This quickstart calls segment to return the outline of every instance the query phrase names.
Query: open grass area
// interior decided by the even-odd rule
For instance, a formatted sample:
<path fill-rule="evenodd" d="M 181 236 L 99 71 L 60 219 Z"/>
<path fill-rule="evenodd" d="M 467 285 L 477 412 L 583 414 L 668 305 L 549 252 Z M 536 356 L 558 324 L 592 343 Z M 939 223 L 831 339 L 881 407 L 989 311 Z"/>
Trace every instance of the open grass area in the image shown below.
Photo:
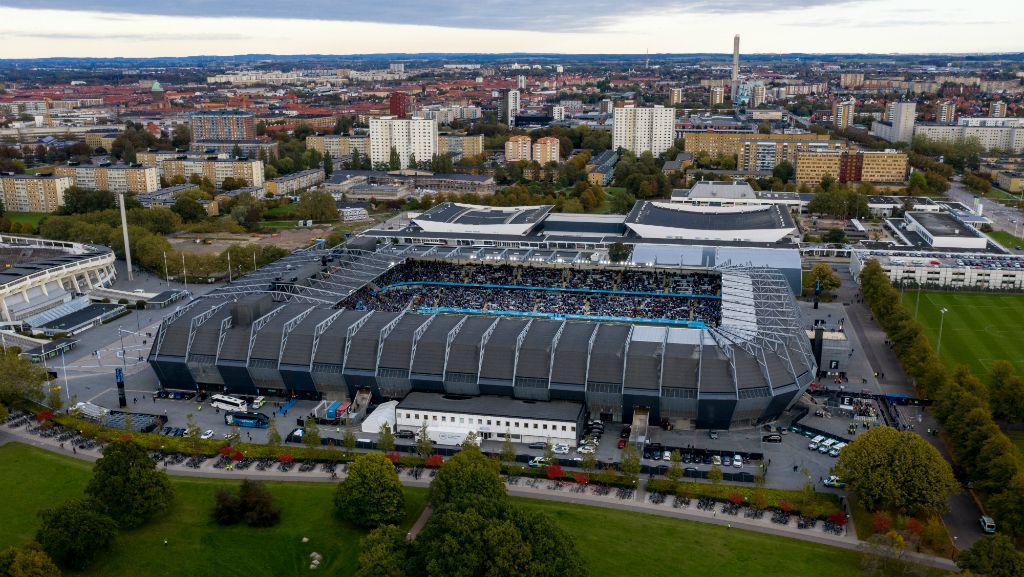
<path fill-rule="evenodd" d="M 1018 372 L 1024 371 L 1024 357 L 1020 353 L 1020 331 L 1024 323 L 1024 294 L 981 294 L 921 291 L 918 309 L 918 291 L 906 290 L 903 296 L 904 302 L 911 314 L 918 310 L 918 319 L 925 327 L 928 336 L 934 346 L 938 346 L 938 340 L 942 308 L 948 309 L 943 324 L 940 355 L 945 363 L 952 368 L 962 364 L 970 366 L 976 375 L 985 380 L 992 362 L 999 360 L 1007 360 L 1015 363 Z"/>
<path fill-rule="evenodd" d="M 281 525 L 270 529 L 251 529 L 245 526 L 219 527 L 209 517 L 215 490 L 223 486 L 234 487 L 237 481 L 172 477 L 177 499 L 165 517 L 120 536 L 112 553 L 105 555 L 86 572 L 68 574 L 111 577 L 143 575 L 179 575 L 202 576 L 243 575 L 250 577 L 308 574 L 308 554 L 314 550 L 324 555 L 324 575 L 351 576 L 357 569 L 359 540 L 364 533 L 334 519 L 332 501 L 333 483 L 267 483 L 283 513 Z M 840 577 L 860 575 L 858 553 L 792 539 L 652 515 L 559 502 L 517 499 L 519 505 L 548 514 L 574 538 L 594 577 L 621 577 L 625 575 L 715 575 L 723 577 L 757 575 L 796 577 Z M 35 534 L 38 511 L 83 493 L 92 464 L 20 444 L 0 445 L 0 495 L 19 495 L 16 499 L 0 499 L 0 548 L 25 542 Z M 426 490 L 409 488 L 407 526 L 418 515 L 426 500 Z M 302 537 L 309 537 L 309 544 L 301 544 Z"/>
<path fill-rule="evenodd" d="M 296 203 L 285 203 L 265 211 L 264 216 L 267 219 L 281 219 L 291 217 L 293 217 L 298 207 Z"/>
<path fill-rule="evenodd" d="M 1008 232 L 999 230 L 994 230 L 986 234 L 990 237 L 1004 247 L 1009 249 L 1013 249 L 1017 246 L 1024 246 L 1024 239 L 1020 238 Z"/>
<path fill-rule="evenodd" d="M 5 212 L 4 216 L 13 223 L 16 222 L 23 223 L 27 223 L 35 227 L 37 227 L 40 221 L 45 217 L 49 215 L 49 213 L 32 212 Z"/>

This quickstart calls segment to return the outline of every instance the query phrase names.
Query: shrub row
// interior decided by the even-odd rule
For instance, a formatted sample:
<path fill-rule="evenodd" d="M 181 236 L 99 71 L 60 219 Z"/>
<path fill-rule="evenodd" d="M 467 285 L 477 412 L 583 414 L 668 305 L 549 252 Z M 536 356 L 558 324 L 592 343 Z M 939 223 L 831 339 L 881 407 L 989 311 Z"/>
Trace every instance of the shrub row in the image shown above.
<path fill-rule="evenodd" d="M 652 479 L 645 484 L 648 491 L 656 491 L 667 494 L 693 498 L 708 498 L 721 502 L 730 502 L 736 500 L 738 496 L 743 504 L 765 509 L 780 510 L 821 519 L 825 519 L 834 514 L 842 512 L 837 496 L 832 494 L 791 490 L 743 487 L 732 485 L 717 485 L 705 483 L 685 482 L 674 482 L 666 479 Z"/>

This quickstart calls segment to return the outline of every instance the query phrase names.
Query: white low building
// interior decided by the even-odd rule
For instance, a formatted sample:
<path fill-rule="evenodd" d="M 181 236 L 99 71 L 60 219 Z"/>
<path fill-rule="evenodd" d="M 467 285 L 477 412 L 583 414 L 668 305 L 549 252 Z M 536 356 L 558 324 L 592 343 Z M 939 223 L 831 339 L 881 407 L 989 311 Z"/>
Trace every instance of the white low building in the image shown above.
<path fill-rule="evenodd" d="M 564 401 L 534 402 L 501 397 L 487 396 L 472 397 L 420 392 L 412 392 L 399 403 L 396 412 L 396 431 L 418 431 L 425 425 L 429 437 L 440 445 L 460 445 L 470 432 L 475 433 L 479 440 L 497 439 L 502 441 L 507 434 L 516 443 L 547 442 L 575 447 L 579 440 L 585 414 L 583 403 Z"/>

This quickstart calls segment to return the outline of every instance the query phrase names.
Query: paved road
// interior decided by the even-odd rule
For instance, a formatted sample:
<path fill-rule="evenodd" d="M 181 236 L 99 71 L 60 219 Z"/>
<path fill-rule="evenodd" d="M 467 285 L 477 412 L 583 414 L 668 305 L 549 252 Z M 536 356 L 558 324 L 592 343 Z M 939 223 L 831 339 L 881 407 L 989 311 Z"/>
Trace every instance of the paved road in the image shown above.
<path fill-rule="evenodd" d="M 1024 228 L 1024 213 L 1019 209 L 1008 207 L 993 200 L 977 196 L 965 188 L 961 183 L 958 176 L 950 182 L 950 188 L 946 194 L 950 199 L 961 203 L 973 209 L 975 205 L 976 199 L 980 199 L 983 209 L 983 215 L 992 220 L 994 228 L 1012 233 L 1016 231 L 1018 237 Z M 1017 250 L 1011 245 L 1006 248 L 1018 254 L 1022 252 Z"/>
<path fill-rule="evenodd" d="M 738 516 L 734 517 L 690 508 L 673 508 L 669 502 L 658 505 L 651 502 L 643 492 L 639 492 L 633 500 L 620 500 L 612 496 L 599 496 L 589 492 L 575 493 L 566 490 L 554 491 L 548 489 L 549 482 L 541 481 L 535 489 L 519 483 L 508 486 L 509 494 L 516 497 L 547 500 L 639 512 L 731 527 L 858 551 L 860 544 L 851 525 L 848 533 L 841 535 L 825 533 L 816 529 L 800 530 L 793 524 L 783 526 L 773 523 L 767 518 L 756 520 Z M 300 474 L 296 468 L 288 472 L 271 471 L 230 471 L 212 468 L 212 461 L 195 470 L 178 465 L 165 468 L 170 475 L 207 478 L 252 478 L 276 481 L 335 482 L 323 470 Z M 68 454 L 68 450 L 61 450 L 53 439 L 44 439 L 27 433 L 23 427 L 13 430 L 5 428 L 0 431 L 0 445 L 10 441 L 21 442 L 47 450 Z M 916 562 L 944 570 L 955 570 L 955 565 L 949 559 L 913 553 L 909 556 Z M 429 485 L 429 476 L 418 479 L 403 474 L 399 477 L 405 486 L 424 487 Z M 99 453 L 94 450 L 84 450 L 70 456 L 89 461 L 95 461 Z M 426 510 L 419 520 L 425 521 Z"/>

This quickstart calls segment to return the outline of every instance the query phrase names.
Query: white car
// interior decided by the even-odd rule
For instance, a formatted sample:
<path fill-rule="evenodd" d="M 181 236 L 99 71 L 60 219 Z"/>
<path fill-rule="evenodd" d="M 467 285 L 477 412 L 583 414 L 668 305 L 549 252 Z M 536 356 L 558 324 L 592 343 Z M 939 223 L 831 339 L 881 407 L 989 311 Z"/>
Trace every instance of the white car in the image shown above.
<path fill-rule="evenodd" d="M 737 468 L 742 468 L 743 464 L 743 460 L 741 456 L 741 455 L 738 455 L 738 454 L 734 456 L 733 461 L 733 466 Z"/>
<path fill-rule="evenodd" d="M 258 396 L 251 405 L 252 409 L 259 409 L 265 404 L 266 400 L 264 396 Z"/>
<path fill-rule="evenodd" d="M 594 445 L 586 444 L 577 448 L 577 452 L 581 454 L 591 454 L 596 452 L 597 448 Z"/>
<path fill-rule="evenodd" d="M 569 454 L 570 450 L 569 446 L 565 444 L 558 444 L 553 446 L 553 452 L 556 454 Z"/>
<path fill-rule="evenodd" d="M 215 434 L 213 430 L 205 430 L 200 436 L 201 439 L 209 439 L 213 438 Z"/>

